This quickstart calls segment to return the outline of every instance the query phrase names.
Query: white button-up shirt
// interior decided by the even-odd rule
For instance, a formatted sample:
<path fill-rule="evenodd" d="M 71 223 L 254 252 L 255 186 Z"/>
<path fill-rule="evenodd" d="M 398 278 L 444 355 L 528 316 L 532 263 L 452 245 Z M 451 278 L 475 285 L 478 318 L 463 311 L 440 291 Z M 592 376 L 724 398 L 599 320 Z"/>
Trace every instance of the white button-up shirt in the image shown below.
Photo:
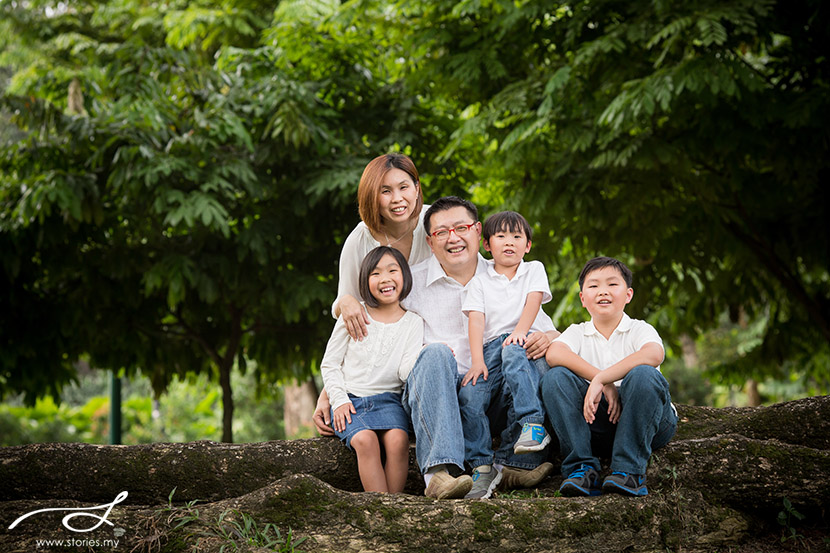
<path fill-rule="evenodd" d="M 575 353 L 599 370 L 604 370 L 639 350 L 647 343 L 653 342 L 663 347 L 661 338 L 655 329 L 645 321 L 630 318 L 627 314 L 623 313 L 622 319 L 608 340 L 597 330 L 592 321 L 571 325 L 558 337 L 553 341 L 565 343 Z M 614 383 L 619 386 L 621 380 Z"/>
<path fill-rule="evenodd" d="M 465 315 L 471 311 L 482 312 L 485 316 L 485 325 L 483 339 L 484 344 L 504 334 L 508 334 L 514 331 L 524 309 L 528 294 L 532 292 L 542 292 L 542 304 L 549 302 L 552 297 L 544 265 L 536 260 L 527 262 L 521 261 L 512 280 L 495 271 L 494 261 L 487 261 L 487 271 L 474 277 L 466 287 L 462 307 Z M 555 327 L 551 318 L 540 308 L 529 332 L 543 332 L 554 331 Z"/>
<path fill-rule="evenodd" d="M 420 315 L 424 321 L 424 344 L 445 343 L 453 350 L 457 364 L 458 372 L 463 375 L 469 370 L 471 363 L 471 356 L 469 344 L 467 319 L 462 312 L 462 300 L 465 286 L 446 274 L 434 254 L 424 261 L 412 267 L 413 284 L 411 293 L 402 302 L 403 307 Z M 487 269 L 486 261 L 479 253 L 476 275 L 484 273 Z"/>

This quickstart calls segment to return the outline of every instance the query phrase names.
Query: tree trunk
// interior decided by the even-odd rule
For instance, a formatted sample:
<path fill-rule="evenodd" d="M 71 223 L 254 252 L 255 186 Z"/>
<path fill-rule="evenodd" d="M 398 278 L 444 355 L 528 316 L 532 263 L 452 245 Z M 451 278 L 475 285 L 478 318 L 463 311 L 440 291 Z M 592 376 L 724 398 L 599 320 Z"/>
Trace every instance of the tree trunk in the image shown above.
<path fill-rule="evenodd" d="M 536 550 L 633 552 L 678 551 L 689 553 L 780 551 L 783 537 L 798 533 L 802 549 L 821 550 L 829 535 L 825 509 L 830 500 L 826 477 L 830 472 L 830 397 L 825 396 L 759 408 L 715 408 L 678 406 L 680 421 L 676 437 L 653 456 L 647 472 L 649 496 L 635 499 L 610 494 L 594 498 L 562 498 L 555 494 L 563 478 L 556 474 L 524 496 L 498 494 L 491 500 L 437 501 L 423 497 L 423 482 L 412 458 L 406 494 L 351 493 L 360 490 L 354 454 L 331 438 L 235 445 L 206 442 L 128 446 L 102 446 L 86 444 L 39 444 L 0 448 L 0 551 L 66 551 L 36 543 L 41 539 L 101 539 L 121 536 L 118 551 L 218 551 L 236 549 L 230 524 L 246 514 L 263 530 L 266 523 L 275 524 L 282 534 L 307 539 L 298 547 L 305 551 L 403 551 L 448 550 L 482 553 Z M 9 528 L 16 519 L 35 510 L 101 506 L 112 502 L 125 490 L 130 494 L 107 515 L 113 526 L 104 525 L 89 534 L 74 534 L 61 525 L 66 512 L 44 512 Z M 777 521 L 786 499 L 806 520 L 790 517 L 787 528 Z M 89 528 L 98 521 L 83 517 L 72 521 L 76 528 Z M 550 461 L 557 465 L 562 461 L 554 455 Z"/>
<path fill-rule="evenodd" d="M 232 427 L 234 406 L 232 393 L 231 380 L 232 361 L 233 357 L 229 359 L 225 359 L 220 367 L 219 379 L 222 392 L 222 401 L 223 409 L 222 418 L 223 424 L 222 437 L 222 441 L 226 443 L 233 443 L 233 431 Z"/>
<path fill-rule="evenodd" d="M 318 391 L 312 379 L 299 384 L 293 381 L 283 387 L 284 399 L 284 426 L 286 439 L 306 438 L 314 435 L 314 427 L 310 420 L 316 406 Z"/>

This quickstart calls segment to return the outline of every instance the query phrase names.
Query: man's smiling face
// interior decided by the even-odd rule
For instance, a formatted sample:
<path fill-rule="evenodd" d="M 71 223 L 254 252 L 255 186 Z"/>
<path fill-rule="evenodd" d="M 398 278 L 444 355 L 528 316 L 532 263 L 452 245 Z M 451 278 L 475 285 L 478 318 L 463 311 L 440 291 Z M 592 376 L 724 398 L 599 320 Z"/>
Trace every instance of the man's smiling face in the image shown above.
<path fill-rule="evenodd" d="M 461 206 L 431 214 L 430 229 L 431 233 L 442 230 L 447 230 L 464 225 L 475 225 L 460 237 L 456 232 L 451 232 L 443 241 L 431 235 L 426 238 L 435 256 L 445 271 L 450 272 L 455 268 L 463 267 L 468 264 L 476 265 L 482 226 L 472 218 L 468 210 Z"/>

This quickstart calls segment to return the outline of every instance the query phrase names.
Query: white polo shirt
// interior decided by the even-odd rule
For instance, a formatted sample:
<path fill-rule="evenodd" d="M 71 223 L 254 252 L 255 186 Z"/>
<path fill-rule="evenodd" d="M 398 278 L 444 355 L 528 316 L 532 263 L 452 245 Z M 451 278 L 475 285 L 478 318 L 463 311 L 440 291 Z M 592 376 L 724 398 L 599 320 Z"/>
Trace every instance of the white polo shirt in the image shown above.
<path fill-rule="evenodd" d="M 528 294 L 532 292 L 542 292 L 542 304 L 549 302 L 552 297 L 544 265 L 540 261 L 521 261 L 512 280 L 495 271 L 494 261 L 487 261 L 487 270 L 482 274 L 477 274 L 466 287 L 461 307 L 466 316 L 471 311 L 482 312 L 485 316 L 484 343 L 513 332 L 521 316 Z M 541 332 L 554 331 L 555 327 L 550 317 L 540 308 L 536 318 L 530 328 L 530 332 Z"/>
<path fill-rule="evenodd" d="M 647 322 L 630 318 L 627 314 L 623 313 L 622 319 L 608 340 L 597 330 L 592 321 L 571 325 L 558 337 L 553 341 L 565 343 L 575 353 L 599 370 L 604 370 L 628 356 L 638 351 L 646 344 L 651 342 L 656 343 L 662 348 L 662 341 L 656 330 Z M 621 381 L 619 380 L 614 383 L 619 386 Z"/>
<path fill-rule="evenodd" d="M 437 259 L 433 254 L 427 259 L 411 268 L 413 280 L 412 292 L 401 302 L 404 308 L 421 316 L 424 321 L 424 344 L 445 343 L 453 350 L 457 364 L 458 372 L 463 375 L 468 371 L 471 364 L 471 356 L 468 337 L 467 320 L 462 311 L 462 300 L 465 287 L 453 278 L 447 276 Z M 479 253 L 476 275 L 482 274 L 487 268 L 486 260 Z"/>

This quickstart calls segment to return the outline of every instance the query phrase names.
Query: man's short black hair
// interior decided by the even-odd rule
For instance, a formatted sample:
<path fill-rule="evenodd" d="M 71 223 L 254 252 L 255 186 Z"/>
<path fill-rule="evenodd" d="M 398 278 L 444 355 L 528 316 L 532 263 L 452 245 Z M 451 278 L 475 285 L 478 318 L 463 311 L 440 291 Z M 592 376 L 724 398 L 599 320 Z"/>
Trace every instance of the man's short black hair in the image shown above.
<path fill-rule="evenodd" d="M 403 280 L 403 285 L 399 297 L 399 301 L 403 300 L 410 293 L 412 286 L 412 274 L 407 260 L 399 250 L 388 246 L 378 246 L 369 252 L 364 258 L 361 264 L 359 275 L 359 294 L 367 306 L 375 308 L 379 306 L 380 304 L 370 291 L 369 282 L 369 277 L 384 255 L 388 254 L 393 256 L 401 269 Z"/>
<path fill-rule="evenodd" d="M 587 262 L 583 268 L 579 276 L 579 285 L 581 291 L 587 276 L 592 272 L 607 267 L 613 267 L 619 271 L 626 284 L 627 288 L 632 288 L 633 280 L 633 275 L 631 270 L 622 262 L 614 258 L 608 257 L 595 257 Z"/>
<path fill-rule="evenodd" d="M 458 207 L 464 207 L 471 216 L 474 223 L 478 221 L 478 211 L 474 204 L 466 200 L 456 196 L 446 196 L 440 198 L 431 204 L 424 216 L 424 227 L 428 236 L 431 232 L 431 216 L 436 213 Z"/>
<path fill-rule="evenodd" d="M 532 230 L 526 219 L 519 213 L 512 211 L 502 211 L 488 217 L 484 223 L 482 233 L 484 240 L 488 241 L 491 236 L 499 232 L 515 232 L 520 231 L 524 233 L 528 241 L 532 241 Z"/>

